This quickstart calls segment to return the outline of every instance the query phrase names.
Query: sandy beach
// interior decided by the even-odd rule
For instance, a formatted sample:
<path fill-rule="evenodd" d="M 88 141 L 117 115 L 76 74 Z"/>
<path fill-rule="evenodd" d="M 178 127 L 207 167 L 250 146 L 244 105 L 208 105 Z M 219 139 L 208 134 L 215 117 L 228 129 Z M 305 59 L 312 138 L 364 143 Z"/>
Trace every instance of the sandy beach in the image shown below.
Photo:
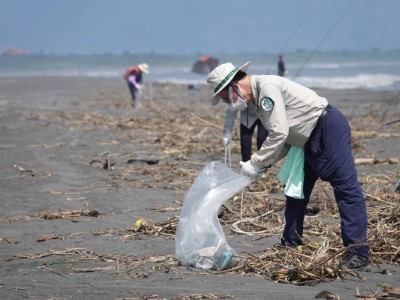
<path fill-rule="evenodd" d="M 133 111 L 125 82 L 121 79 L 77 77 L 36 77 L 4 78 L 0 79 L 0 188 L 2 209 L 0 215 L 0 299 L 286 299 L 314 299 L 320 292 L 329 291 L 342 299 L 356 299 L 356 294 L 369 295 L 382 293 L 381 284 L 400 287 L 400 264 L 383 265 L 371 264 L 371 271 L 362 273 L 362 278 L 337 279 L 312 285 L 283 284 L 269 280 L 258 274 L 239 274 L 231 272 L 207 272 L 180 266 L 174 258 L 175 246 L 174 234 L 166 232 L 148 234 L 131 230 L 135 221 L 143 217 L 149 225 L 156 224 L 160 227 L 179 216 L 184 197 L 198 173 L 210 161 L 224 161 L 224 149 L 222 143 L 222 130 L 226 106 L 220 105 L 214 108 L 208 103 L 211 92 L 207 85 L 191 91 L 186 85 L 146 82 L 141 111 Z M 385 127 L 381 124 L 400 118 L 400 92 L 373 92 L 365 90 L 331 90 L 319 89 L 319 93 L 346 115 L 353 131 L 355 158 L 369 162 L 356 164 L 364 192 L 372 197 L 367 199 L 368 206 L 377 204 L 377 187 L 382 188 L 393 198 L 389 191 L 399 176 L 400 122 Z M 229 225 L 223 225 L 228 243 L 242 256 L 261 252 L 277 243 L 280 238 L 279 233 L 259 239 L 246 235 L 233 234 Z M 238 125 L 233 136 L 232 159 L 233 168 L 239 170 L 239 154 Z M 282 199 L 282 189 L 277 186 L 263 200 Z"/>

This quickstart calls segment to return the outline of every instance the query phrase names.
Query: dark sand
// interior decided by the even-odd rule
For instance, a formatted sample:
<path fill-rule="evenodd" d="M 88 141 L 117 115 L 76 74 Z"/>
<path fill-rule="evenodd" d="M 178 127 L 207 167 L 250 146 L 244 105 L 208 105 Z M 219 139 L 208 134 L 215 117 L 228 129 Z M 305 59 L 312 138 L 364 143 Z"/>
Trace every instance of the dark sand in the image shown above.
<path fill-rule="evenodd" d="M 179 296 L 195 300 L 193 294 L 225 296 L 232 296 L 236 299 L 314 299 L 319 292 L 326 290 L 336 293 L 342 299 L 355 299 L 358 290 L 361 294 L 371 294 L 378 291 L 380 283 L 400 287 L 400 267 L 390 266 L 392 275 L 377 273 L 378 268 L 372 265 L 372 272 L 364 272 L 365 280 L 353 278 L 310 286 L 299 286 L 275 283 L 256 276 L 208 273 L 179 266 L 174 261 L 174 238 L 163 236 L 154 237 L 127 231 L 140 216 L 152 224 L 163 221 L 180 213 L 176 211 L 161 212 L 153 209 L 159 207 L 178 208 L 192 182 L 193 172 L 199 172 L 208 161 L 224 159 L 221 128 L 225 109 L 222 105 L 211 109 L 208 100 L 211 93 L 206 86 L 195 92 L 183 85 L 163 84 L 147 84 L 143 99 L 143 111 L 132 112 L 127 88 L 122 80 L 72 77 L 38 77 L 34 78 L 0 78 L 0 189 L 2 209 L 0 215 L 0 299 L 175 299 Z M 369 129 L 378 133 L 361 140 L 365 147 L 355 157 L 377 157 L 383 160 L 400 155 L 400 145 L 398 136 L 400 123 L 382 127 L 380 124 L 400 117 L 400 94 L 390 92 L 375 93 L 363 90 L 345 90 L 338 91 L 320 90 L 320 94 L 327 97 L 330 103 L 343 111 L 355 131 Z M 173 154 L 160 151 L 160 142 L 167 133 L 165 128 L 185 115 L 187 119 L 192 111 L 205 120 L 210 114 L 214 116 L 210 124 L 193 116 L 194 123 L 187 122 L 182 126 L 192 126 L 193 144 L 197 135 L 207 135 L 206 140 L 219 145 L 205 152 L 177 153 Z M 267 248 L 278 242 L 279 235 L 255 241 L 247 236 L 234 235 L 226 228 L 227 242 L 241 255 Z M 171 165 L 170 173 L 164 171 L 159 177 L 136 172 L 136 168 L 143 170 L 145 163 L 127 164 L 128 159 L 158 160 Z M 38 217 L 43 211 L 58 212 L 90 209 L 98 211 L 99 217 L 82 216 L 48 220 Z M 398 172 L 398 165 L 382 163 L 370 166 L 358 165 L 360 178 L 369 174 L 389 175 Z M 237 141 L 232 159 L 236 169 L 239 161 Z M 108 156 L 115 169 L 109 171 L 102 168 Z M 161 262 L 164 256 L 170 257 L 163 263 L 149 262 L 153 256 Z M 37 240 L 42 236 L 55 237 L 41 242 Z M 149 122 L 158 122 L 159 129 L 149 126 Z M 158 164 L 147 167 L 154 172 Z M 178 135 L 175 142 L 178 150 L 180 141 Z M 159 110 L 164 106 L 168 107 L 165 112 Z"/>

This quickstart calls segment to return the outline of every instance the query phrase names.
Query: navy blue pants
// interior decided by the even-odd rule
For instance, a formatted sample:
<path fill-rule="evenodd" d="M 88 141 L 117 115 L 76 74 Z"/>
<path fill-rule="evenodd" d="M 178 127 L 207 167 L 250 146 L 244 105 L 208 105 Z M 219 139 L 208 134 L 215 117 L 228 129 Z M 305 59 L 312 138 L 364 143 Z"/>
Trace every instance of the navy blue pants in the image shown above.
<path fill-rule="evenodd" d="M 358 181 L 351 146 L 351 131 L 347 121 L 340 111 L 335 108 L 328 106 L 326 114 L 320 118 L 308 141 L 305 146 L 305 163 L 304 168 L 305 174 L 303 190 L 305 199 L 303 200 L 286 197 L 287 201 L 285 213 L 286 224 L 284 229 L 283 236 L 284 240 L 290 243 L 301 244 L 301 239 L 303 232 L 303 224 L 307 205 L 313 188 L 317 179 L 329 182 L 333 188 L 341 219 L 341 235 L 344 246 L 350 247 L 348 250 L 368 258 L 367 231 L 367 216 L 364 196 Z"/>
<path fill-rule="evenodd" d="M 255 123 L 249 128 L 242 124 L 240 124 L 240 141 L 241 147 L 242 161 L 245 162 L 251 159 L 252 151 L 252 136 L 254 132 L 256 125 L 257 127 L 257 149 L 259 150 L 266 139 L 267 139 L 268 133 L 267 129 L 263 126 L 261 121 L 258 118 Z"/>

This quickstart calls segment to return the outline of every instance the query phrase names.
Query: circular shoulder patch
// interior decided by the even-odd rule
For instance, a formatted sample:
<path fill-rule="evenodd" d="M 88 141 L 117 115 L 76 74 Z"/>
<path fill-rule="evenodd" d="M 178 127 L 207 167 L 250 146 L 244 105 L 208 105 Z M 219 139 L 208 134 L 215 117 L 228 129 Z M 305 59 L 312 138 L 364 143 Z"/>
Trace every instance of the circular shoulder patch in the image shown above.
<path fill-rule="evenodd" d="M 274 103 L 272 99 L 268 97 L 263 97 L 260 101 L 260 106 L 264 111 L 268 112 L 272 111 L 274 107 Z"/>

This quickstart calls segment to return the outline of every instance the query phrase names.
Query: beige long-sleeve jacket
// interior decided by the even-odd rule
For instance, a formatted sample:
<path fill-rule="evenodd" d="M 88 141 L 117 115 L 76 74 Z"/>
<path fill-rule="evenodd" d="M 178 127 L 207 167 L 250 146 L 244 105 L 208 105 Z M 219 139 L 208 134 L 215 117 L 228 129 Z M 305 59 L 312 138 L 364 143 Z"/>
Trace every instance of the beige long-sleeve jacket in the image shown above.
<path fill-rule="evenodd" d="M 326 99 L 320 96 L 310 89 L 283 77 L 272 75 L 253 75 L 251 78 L 251 87 L 257 107 L 257 115 L 269 133 L 260 150 L 253 154 L 251 159 L 253 163 L 260 167 L 268 166 L 272 165 L 285 156 L 291 145 L 299 147 L 303 147 L 307 141 L 318 120 L 328 103 Z"/>
<path fill-rule="evenodd" d="M 240 123 L 247 127 L 247 128 L 251 128 L 258 119 L 256 112 L 256 105 L 253 103 L 249 103 L 248 108 L 240 112 Z M 238 111 L 233 110 L 229 108 L 228 108 L 226 112 L 226 114 L 223 134 L 227 133 L 231 134 L 233 130 L 235 120 L 238 113 Z"/>

